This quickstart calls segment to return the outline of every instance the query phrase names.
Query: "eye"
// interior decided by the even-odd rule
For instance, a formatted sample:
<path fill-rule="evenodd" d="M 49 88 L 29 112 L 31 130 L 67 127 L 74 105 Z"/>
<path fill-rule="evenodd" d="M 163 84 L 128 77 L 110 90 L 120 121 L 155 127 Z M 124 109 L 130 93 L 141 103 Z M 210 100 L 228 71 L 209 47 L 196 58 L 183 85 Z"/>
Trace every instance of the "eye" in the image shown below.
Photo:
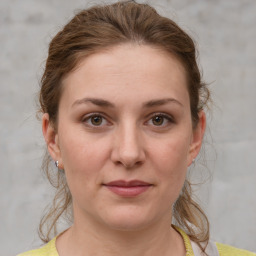
<path fill-rule="evenodd" d="M 97 127 L 97 126 L 99 127 L 104 126 L 108 124 L 107 120 L 100 114 L 91 114 L 91 115 L 84 117 L 82 121 L 87 125 L 93 127 Z"/>
<path fill-rule="evenodd" d="M 100 116 L 94 116 L 90 118 L 90 120 L 93 125 L 98 126 L 102 124 L 103 120 L 104 119 Z"/>
<path fill-rule="evenodd" d="M 163 116 L 156 116 L 152 118 L 152 123 L 157 126 L 162 125 L 164 122 L 165 121 Z"/>
<path fill-rule="evenodd" d="M 169 124 L 174 122 L 172 117 L 168 115 L 164 114 L 155 114 L 148 122 L 149 125 L 157 126 L 162 127 L 164 127 L 168 125 Z"/>

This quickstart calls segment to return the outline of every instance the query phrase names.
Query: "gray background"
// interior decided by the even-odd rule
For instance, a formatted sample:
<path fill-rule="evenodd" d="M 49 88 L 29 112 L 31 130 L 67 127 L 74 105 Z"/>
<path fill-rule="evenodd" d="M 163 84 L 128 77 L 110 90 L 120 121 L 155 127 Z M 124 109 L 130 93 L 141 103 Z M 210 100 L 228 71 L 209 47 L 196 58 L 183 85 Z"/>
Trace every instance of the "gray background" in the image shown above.
<path fill-rule="evenodd" d="M 150 2 L 163 14 L 173 18 L 197 41 L 200 54 L 200 61 L 205 80 L 210 83 L 214 103 L 208 116 L 210 131 L 206 137 L 205 152 L 206 169 L 201 164 L 200 158 L 191 172 L 204 179 L 211 174 L 213 179 L 204 184 L 197 193 L 210 219 L 212 239 L 256 252 L 256 112 L 256 9 L 256 0 L 163 0 Z M 88 2 L 80 0 L 0 0 L 0 7 L 0 121 L 0 229 L 0 256 L 8 256 L 38 246 L 40 242 L 37 236 L 37 226 L 45 205 L 50 202 L 51 189 L 40 172 L 41 161 L 44 148 L 41 132 L 40 122 L 36 120 L 36 97 L 39 81 L 47 51 L 47 46 L 50 39 L 73 14 L 75 10 L 88 6 Z"/>

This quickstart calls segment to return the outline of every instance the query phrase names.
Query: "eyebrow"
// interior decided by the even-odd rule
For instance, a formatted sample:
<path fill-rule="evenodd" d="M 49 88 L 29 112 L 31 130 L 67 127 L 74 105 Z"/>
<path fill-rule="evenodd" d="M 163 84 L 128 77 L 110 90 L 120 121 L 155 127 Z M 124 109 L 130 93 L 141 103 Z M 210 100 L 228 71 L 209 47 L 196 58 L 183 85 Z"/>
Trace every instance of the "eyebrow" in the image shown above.
<path fill-rule="evenodd" d="M 72 105 L 73 108 L 74 106 L 89 103 L 91 103 L 98 106 L 103 107 L 109 107 L 114 108 L 115 106 L 114 104 L 106 100 L 98 98 L 83 98 L 75 101 Z M 151 100 L 143 104 L 143 108 L 147 108 L 164 105 L 170 102 L 173 103 L 177 104 L 183 107 L 183 104 L 177 100 L 173 98 L 163 98 L 165 99 L 161 99 Z"/>
<path fill-rule="evenodd" d="M 179 101 L 173 98 L 166 98 L 162 99 L 152 100 L 148 102 L 147 102 L 142 106 L 146 108 L 152 107 L 164 105 L 170 102 L 173 103 L 175 103 L 183 107 L 183 104 Z"/>
<path fill-rule="evenodd" d="M 72 108 L 73 107 L 77 105 L 89 103 L 91 103 L 98 106 L 105 107 L 114 107 L 114 104 L 113 104 L 108 101 L 102 99 L 96 98 L 85 98 L 77 100 L 72 104 Z"/>

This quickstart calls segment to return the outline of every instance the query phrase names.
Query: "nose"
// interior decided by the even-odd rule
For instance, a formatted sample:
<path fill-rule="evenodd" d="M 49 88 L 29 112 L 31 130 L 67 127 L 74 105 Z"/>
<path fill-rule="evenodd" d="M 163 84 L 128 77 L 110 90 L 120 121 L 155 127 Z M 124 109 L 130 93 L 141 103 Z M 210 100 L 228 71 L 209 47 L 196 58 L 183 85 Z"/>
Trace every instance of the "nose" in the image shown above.
<path fill-rule="evenodd" d="M 115 137 L 113 143 L 113 151 L 112 149 L 111 157 L 112 161 L 116 164 L 122 165 L 127 169 L 131 169 L 144 163 L 145 159 L 145 152 L 143 143 L 141 135 L 139 130 L 136 126 L 136 125 L 127 124 L 119 128 L 115 135 Z"/>

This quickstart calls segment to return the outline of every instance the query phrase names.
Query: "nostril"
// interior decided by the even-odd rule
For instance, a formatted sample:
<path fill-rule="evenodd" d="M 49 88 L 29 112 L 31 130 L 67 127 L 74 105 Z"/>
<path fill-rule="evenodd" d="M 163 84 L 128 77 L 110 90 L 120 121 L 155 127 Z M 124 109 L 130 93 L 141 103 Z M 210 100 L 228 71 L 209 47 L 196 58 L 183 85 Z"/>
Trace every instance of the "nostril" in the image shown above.
<path fill-rule="evenodd" d="M 136 162 L 131 164 L 126 164 L 119 162 L 127 169 L 129 169 L 140 166 L 140 164 L 141 166 L 143 162 L 141 161 Z"/>
<path fill-rule="evenodd" d="M 115 159 L 118 161 L 115 161 L 116 164 L 121 165 L 126 169 L 132 169 L 140 166 L 144 163 L 145 159 L 143 156 L 143 154 L 139 155 L 138 155 L 131 158 L 129 158 L 122 156 L 119 155 L 119 159 Z"/>

